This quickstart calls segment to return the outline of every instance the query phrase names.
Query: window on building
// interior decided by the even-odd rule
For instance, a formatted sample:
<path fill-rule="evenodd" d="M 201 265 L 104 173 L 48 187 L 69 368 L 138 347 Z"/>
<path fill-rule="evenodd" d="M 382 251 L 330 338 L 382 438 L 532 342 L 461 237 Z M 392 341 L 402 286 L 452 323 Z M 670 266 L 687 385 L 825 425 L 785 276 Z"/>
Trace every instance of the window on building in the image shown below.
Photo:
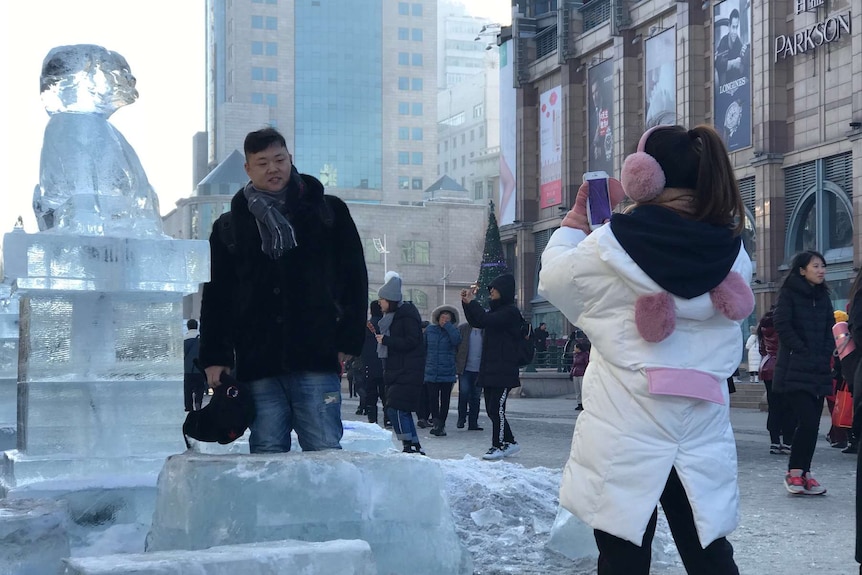
<path fill-rule="evenodd" d="M 273 5 L 277 4 L 277 0 L 266 0 L 266 4 L 270 4 Z"/>
<path fill-rule="evenodd" d="M 263 104 L 264 100 L 263 93 L 256 92 L 252 92 L 251 95 L 251 103 L 254 104 Z"/>
<path fill-rule="evenodd" d="M 251 80 L 263 80 L 264 76 L 264 69 L 261 67 L 252 67 L 251 72 Z"/>
<path fill-rule="evenodd" d="M 462 168 L 466 166 L 466 157 L 467 156 L 463 155 L 461 157 L 461 164 Z"/>
<path fill-rule="evenodd" d="M 444 147 L 444 151 L 448 151 L 448 140 L 445 140 L 443 143 Z"/>
<path fill-rule="evenodd" d="M 452 146 L 453 150 L 457 148 L 457 137 L 453 137 L 452 140 Z"/>
<path fill-rule="evenodd" d="M 479 126 L 479 138 L 484 137 L 485 133 L 485 129 L 484 126 Z"/>
<path fill-rule="evenodd" d="M 275 17 L 267 17 L 266 20 L 266 29 L 269 30 L 277 30 L 277 18 Z"/>
<path fill-rule="evenodd" d="M 449 165 L 448 161 L 444 161 L 444 173 L 448 173 L 449 169 Z"/>
<path fill-rule="evenodd" d="M 475 132 L 472 128 L 470 131 L 470 140 L 472 143 L 475 139 Z"/>
<path fill-rule="evenodd" d="M 409 115 L 410 113 L 410 104 L 407 102 L 398 102 L 398 111 L 399 115 Z"/>
<path fill-rule="evenodd" d="M 474 182 L 474 199 L 479 200 L 483 199 L 483 195 L 484 191 L 483 183 L 481 180 Z"/>
<path fill-rule="evenodd" d="M 423 128 L 419 127 L 415 127 L 413 128 L 412 129 L 412 139 L 415 140 L 423 140 Z"/>
<path fill-rule="evenodd" d="M 473 118 L 479 118 L 483 117 L 484 113 L 484 104 L 481 103 L 476 105 L 473 108 Z"/>
<path fill-rule="evenodd" d="M 401 263 L 427 265 L 430 263 L 430 244 L 428 241 L 412 240 L 406 240 L 401 242 Z"/>
<path fill-rule="evenodd" d="M 423 58 L 421 53 L 413 53 L 412 56 L 412 65 L 418 67 L 424 66 L 423 65 Z"/>
<path fill-rule="evenodd" d="M 399 127 L 398 130 L 399 140 L 409 140 L 410 136 L 410 129 L 407 127 Z"/>
<path fill-rule="evenodd" d="M 414 16 L 421 17 L 423 14 L 423 8 L 422 4 L 418 3 L 413 3 L 412 6 L 412 15 Z"/>
<path fill-rule="evenodd" d="M 277 69 L 269 67 L 265 69 L 265 77 L 266 81 L 277 81 L 277 77 L 278 73 Z"/>
<path fill-rule="evenodd" d="M 403 27 L 399 27 L 397 32 L 398 38 L 398 40 L 409 40 L 410 35 L 410 31 L 409 28 Z"/>
<path fill-rule="evenodd" d="M 466 135 L 467 134 L 463 133 L 461 135 L 461 143 L 462 145 L 466 143 Z"/>
<path fill-rule="evenodd" d="M 423 104 L 420 102 L 416 102 L 412 103 L 412 115 L 415 116 L 422 116 L 423 114 Z"/>
<path fill-rule="evenodd" d="M 252 29 L 264 29 L 264 17 L 259 15 L 251 15 L 251 25 Z"/>
<path fill-rule="evenodd" d="M 412 90 L 415 91 L 422 91 L 423 89 L 423 79 L 421 78 L 412 78 Z"/>
<path fill-rule="evenodd" d="M 399 77 L 398 80 L 398 89 L 401 90 L 409 90 L 410 86 L 410 79 L 407 77 Z"/>
<path fill-rule="evenodd" d="M 398 154 L 398 164 L 401 165 L 409 165 L 410 161 L 410 153 L 405 151 L 399 151 Z"/>
<path fill-rule="evenodd" d="M 421 152 L 412 152 L 412 156 L 411 163 L 414 165 L 422 165 L 423 163 L 423 153 Z"/>
<path fill-rule="evenodd" d="M 264 55 L 264 42 L 254 41 L 251 44 L 251 51 L 252 55 Z"/>
<path fill-rule="evenodd" d="M 411 186 L 413 190 L 420 190 L 424 189 L 423 186 L 423 179 L 421 178 L 412 178 L 412 181 Z"/>
<path fill-rule="evenodd" d="M 265 95 L 266 104 L 270 107 L 277 107 L 277 94 L 269 93 Z"/>
<path fill-rule="evenodd" d="M 423 41 L 423 29 L 419 28 L 413 28 L 411 31 L 411 36 L 413 41 L 415 41 L 419 42 Z"/>
<path fill-rule="evenodd" d="M 398 188 L 401 189 L 409 189 L 410 185 L 410 178 L 406 176 L 399 176 L 398 179 Z"/>
<path fill-rule="evenodd" d="M 399 52 L 398 55 L 398 64 L 401 65 L 405 66 L 409 65 L 410 60 L 410 56 L 409 53 L 405 52 Z"/>
<path fill-rule="evenodd" d="M 382 255 L 376 250 L 373 238 L 362 238 L 361 240 L 366 263 L 378 263 L 382 261 Z M 376 293 L 374 297 L 376 298 Z"/>
<path fill-rule="evenodd" d="M 410 8 L 409 3 L 405 2 L 399 2 L 398 5 L 398 14 L 401 15 L 405 15 L 403 16 L 409 15 L 410 11 Z"/>
<path fill-rule="evenodd" d="M 405 295 L 406 301 L 411 301 L 417 308 L 422 309 L 428 309 L 428 298 L 427 294 L 423 291 L 415 288 L 405 290 Z"/>
<path fill-rule="evenodd" d="M 265 47 L 265 51 L 267 56 L 277 56 L 278 52 L 278 44 L 275 42 L 266 42 Z"/>

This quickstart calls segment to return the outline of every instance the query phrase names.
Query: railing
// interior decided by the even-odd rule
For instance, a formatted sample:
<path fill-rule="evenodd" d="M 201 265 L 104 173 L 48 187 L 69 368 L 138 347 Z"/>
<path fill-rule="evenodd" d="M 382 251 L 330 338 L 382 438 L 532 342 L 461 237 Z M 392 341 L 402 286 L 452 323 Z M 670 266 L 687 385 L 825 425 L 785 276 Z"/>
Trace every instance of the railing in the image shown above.
<path fill-rule="evenodd" d="M 579 9 L 583 16 L 583 30 L 584 32 L 597 27 L 610 20 L 611 14 L 611 0 L 589 0 Z"/>
<path fill-rule="evenodd" d="M 536 351 L 532 362 L 523 369 L 528 372 L 534 372 L 538 369 L 551 370 L 561 373 L 567 373 L 571 370 L 572 358 L 572 353 L 565 351 L 565 348 L 561 346 L 548 346 L 548 350 L 543 352 Z"/>
<path fill-rule="evenodd" d="M 553 53 L 557 50 L 558 37 L 556 23 L 538 32 L 535 37 L 536 47 L 536 60 Z"/>

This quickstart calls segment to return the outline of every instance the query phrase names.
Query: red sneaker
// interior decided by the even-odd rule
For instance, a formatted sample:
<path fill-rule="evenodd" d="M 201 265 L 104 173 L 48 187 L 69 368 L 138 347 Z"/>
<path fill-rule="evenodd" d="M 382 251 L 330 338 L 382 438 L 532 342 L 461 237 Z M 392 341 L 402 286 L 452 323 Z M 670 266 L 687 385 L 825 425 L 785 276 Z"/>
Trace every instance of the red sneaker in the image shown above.
<path fill-rule="evenodd" d="M 809 495 L 821 495 L 825 494 L 827 490 L 822 486 L 821 486 L 817 480 L 813 478 L 810 473 L 806 473 L 803 478 L 804 480 L 804 494 Z"/>
<path fill-rule="evenodd" d="M 801 475 L 800 476 L 792 475 L 789 471 L 785 477 L 785 486 L 788 492 L 792 494 L 805 494 L 806 485 L 805 481 Z"/>

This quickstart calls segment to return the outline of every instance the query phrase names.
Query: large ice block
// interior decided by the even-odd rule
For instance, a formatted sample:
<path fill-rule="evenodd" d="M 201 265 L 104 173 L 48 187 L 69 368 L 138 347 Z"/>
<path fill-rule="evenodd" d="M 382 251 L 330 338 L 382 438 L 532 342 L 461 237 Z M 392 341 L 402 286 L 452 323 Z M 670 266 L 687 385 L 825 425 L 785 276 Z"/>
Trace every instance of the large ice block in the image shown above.
<path fill-rule="evenodd" d="M 73 236 L 49 232 L 30 234 L 18 230 L 5 234 L 3 250 L 6 277 L 15 279 L 20 290 L 44 290 L 122 292 L 128 291 L 171 292 L 185 294 L 198 292 L 198 284 L 209 281 L 209 247 L 207 241 L 93 236 Z"/>
<path fill-rule="evenodd" d="M 70 552 L 65 505 L 60 502 L 30 499 L 10 500 L 0 500 L 0 573 L 13 575 L 43 575 L 57 573 L 63 558 L 68 557 Z"/>
<path fill-rule="evenodd" d="M 372 454 L 338 451 L 300 454 L 222 455 L 183 454 L 169 457 L 159 477 L 157 501 L 147 547 L 148 551 L 179 549 L 195 550 L 223 544 L 295 539 L 306 541 L 323 541 L 335 539 L 363 539 L 370 544 L 380 573 L 388 575 L 472 575 L 472 559 L 457 536 L 453 518 L 446 496 L 442 472 L 436 462 L 420 456 L 403 454 Z"/>
<path fill-rule="evenodd" d="M 5 282 L 0 284 L 0 450 L 14 448 L 15 431 L 17 419 L 17 387 L 18 365 L 19 317 L 19 299 L 17 293 L 13 293 L 12 286 Z"/>
<path fill-rule="evenodd" d="M 185 575 L 192 573 L 199 575 L 223 575 L 239 573 L 246 575 L 278 575 L 288 573 L 300 573 L 304 575 L 376 575 L 377 571 L 368 542 L 356 540 L 337 540 L 319 543 L 287 540 L 237 545 L 226 545 L 198 551 L 165 551 L 152 553 L 120 555 L 72 559 L 66 560 L 63 575 Z"/>

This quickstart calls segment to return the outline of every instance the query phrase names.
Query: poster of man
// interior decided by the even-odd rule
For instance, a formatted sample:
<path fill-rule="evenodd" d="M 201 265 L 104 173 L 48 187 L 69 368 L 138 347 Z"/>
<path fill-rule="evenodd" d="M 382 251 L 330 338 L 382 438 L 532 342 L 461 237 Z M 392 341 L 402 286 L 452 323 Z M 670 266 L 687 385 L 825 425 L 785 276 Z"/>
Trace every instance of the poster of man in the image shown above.
<path fill-rule="evenodd" d="M 588 96 L 589 118 L 589 159 L 588 163 L 590 171 L 604 171 L 613 176 L 614 167 L 613 124 L 613 60 L 607 60 L 588 69 L 588 78 L 589 92 Z"/>
<path fill-rule="evenodd" d="M 645 40 L 645 66 L 646 70 L 645 87 L 645 118 L 647 127 L 666 124 L 671 125 L 676 123 L 676 38 L 675 29 L 671 28 Z"/>
<path fill-rule="evenodd" d="M 714 36 L 715 40 L 714 77 L 715 126 L 724 139 L 730 152 L 751 146 L 751 54 L 750 37 L 751 7 L 750 0 L 726 0 L 714 7 Z"/>

